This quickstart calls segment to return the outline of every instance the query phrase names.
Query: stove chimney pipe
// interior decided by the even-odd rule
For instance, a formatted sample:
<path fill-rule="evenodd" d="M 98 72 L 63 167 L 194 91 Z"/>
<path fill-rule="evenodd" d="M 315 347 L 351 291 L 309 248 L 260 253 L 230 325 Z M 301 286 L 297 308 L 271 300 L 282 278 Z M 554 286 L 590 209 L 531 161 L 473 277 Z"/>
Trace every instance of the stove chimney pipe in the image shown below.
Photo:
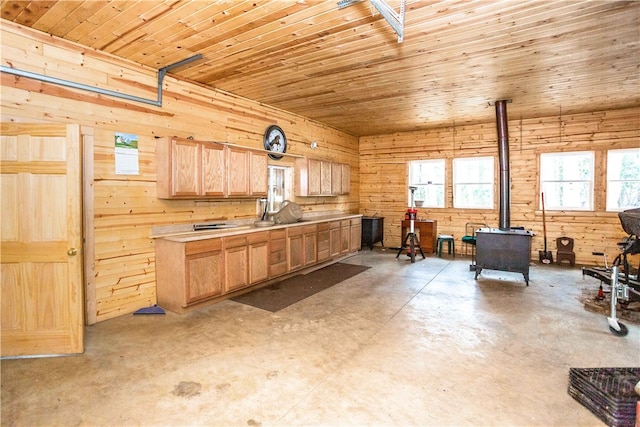
<path fill-rule="evenodd" d="M 507 117 L 506 105 L 508 100 L 500 100 L 495 102 L 497 128 L 499 163 L 500 170 L 499 183 L 499 228 L 502 230 L 510 230 L 510 180 L 509 157 L 509 143 Z"/>

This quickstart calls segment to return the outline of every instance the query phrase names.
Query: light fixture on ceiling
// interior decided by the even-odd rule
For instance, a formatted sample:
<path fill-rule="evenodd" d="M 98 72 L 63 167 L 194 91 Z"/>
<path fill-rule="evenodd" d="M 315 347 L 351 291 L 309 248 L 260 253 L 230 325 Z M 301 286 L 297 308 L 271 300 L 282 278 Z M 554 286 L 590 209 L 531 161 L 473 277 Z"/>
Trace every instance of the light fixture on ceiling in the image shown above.
<path fill-rule="evenodd" d="M 319 144 L 315 141 L 312 141 L 310 144 L 311 149 L 315 150 L 316 148 L 317 150 L 318 145 Z"/>

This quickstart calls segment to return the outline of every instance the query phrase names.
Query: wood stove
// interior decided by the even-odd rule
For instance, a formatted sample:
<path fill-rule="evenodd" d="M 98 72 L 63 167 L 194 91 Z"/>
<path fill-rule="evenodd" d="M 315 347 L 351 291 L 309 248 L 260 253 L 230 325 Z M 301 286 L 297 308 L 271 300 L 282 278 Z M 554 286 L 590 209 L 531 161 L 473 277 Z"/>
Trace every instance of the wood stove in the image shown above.
<path fill-rule="evenodd" d="M 476 279 L 483 269 L 518 272 L 523 273 L 527 287 L 529 283 L 529 265 L 531 254 L 531 244 L 532 232 L 510 227 L 510 180 L 508 134 L 506 107 L 507 100 L 502 100 L 495 103 L 496 113 L 500 172 L 500 201 L 499 228 L 482 228 L 476 232 L 476 254 L 475 275 Z"/>
<path fill-rule="evenodd" d="M 496 270 L 523 273 L 526 285 L 529 286 L 529 269 L 531 249 L 531 238 L 533 235 L 531 231 L 521 230 L 503 230 L 492 228 L 482 228 L 476 231 L 476 255 L 475 276 L 476 280 L 482 269 Z"/>

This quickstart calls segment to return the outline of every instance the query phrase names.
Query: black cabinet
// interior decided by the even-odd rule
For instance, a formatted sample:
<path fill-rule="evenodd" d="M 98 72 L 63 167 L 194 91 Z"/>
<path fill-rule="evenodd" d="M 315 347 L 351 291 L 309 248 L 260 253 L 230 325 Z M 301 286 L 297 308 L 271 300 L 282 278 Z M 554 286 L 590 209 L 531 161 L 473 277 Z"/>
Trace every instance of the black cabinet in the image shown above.
<path fill-rule="evenodd" d="M 373 244 L 380 241 L 384 248 L 383 240 L 384 230 L 384 217 L 368 217 L 362 216 L 362 237 L 361 242 L 362 246 L 368 246 L 372 251 Z"/>

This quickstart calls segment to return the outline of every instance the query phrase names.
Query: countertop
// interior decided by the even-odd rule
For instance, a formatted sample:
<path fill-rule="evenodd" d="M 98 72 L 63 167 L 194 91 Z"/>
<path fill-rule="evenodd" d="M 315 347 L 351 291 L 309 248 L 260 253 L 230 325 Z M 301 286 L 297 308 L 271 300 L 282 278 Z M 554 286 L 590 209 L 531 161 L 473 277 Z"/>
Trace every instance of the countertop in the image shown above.
<path fill-rule="evenodd" d="M 213 221 L 217 223 L 224 222 L 230 224 L 237 224 L 233 227 L 223 229 L 192 231 L 193 224 L 180 225 L 163 227 L 158 227 L 153 230 L 151 237 L 163 239 L 178 242 L 188 242 L 214 238 L 225 237 L 257 232 L 275 230 L 308 225 L 331 221 L 362 217 L 362 214 L 331 213 L 319 215 L 303 216 L 302 220 L 295 223 L 285 224 L 276 224 L 272 226 L 262 227 L 257 227 L 253 223 L 259 219 L 231 221 Z"/>

